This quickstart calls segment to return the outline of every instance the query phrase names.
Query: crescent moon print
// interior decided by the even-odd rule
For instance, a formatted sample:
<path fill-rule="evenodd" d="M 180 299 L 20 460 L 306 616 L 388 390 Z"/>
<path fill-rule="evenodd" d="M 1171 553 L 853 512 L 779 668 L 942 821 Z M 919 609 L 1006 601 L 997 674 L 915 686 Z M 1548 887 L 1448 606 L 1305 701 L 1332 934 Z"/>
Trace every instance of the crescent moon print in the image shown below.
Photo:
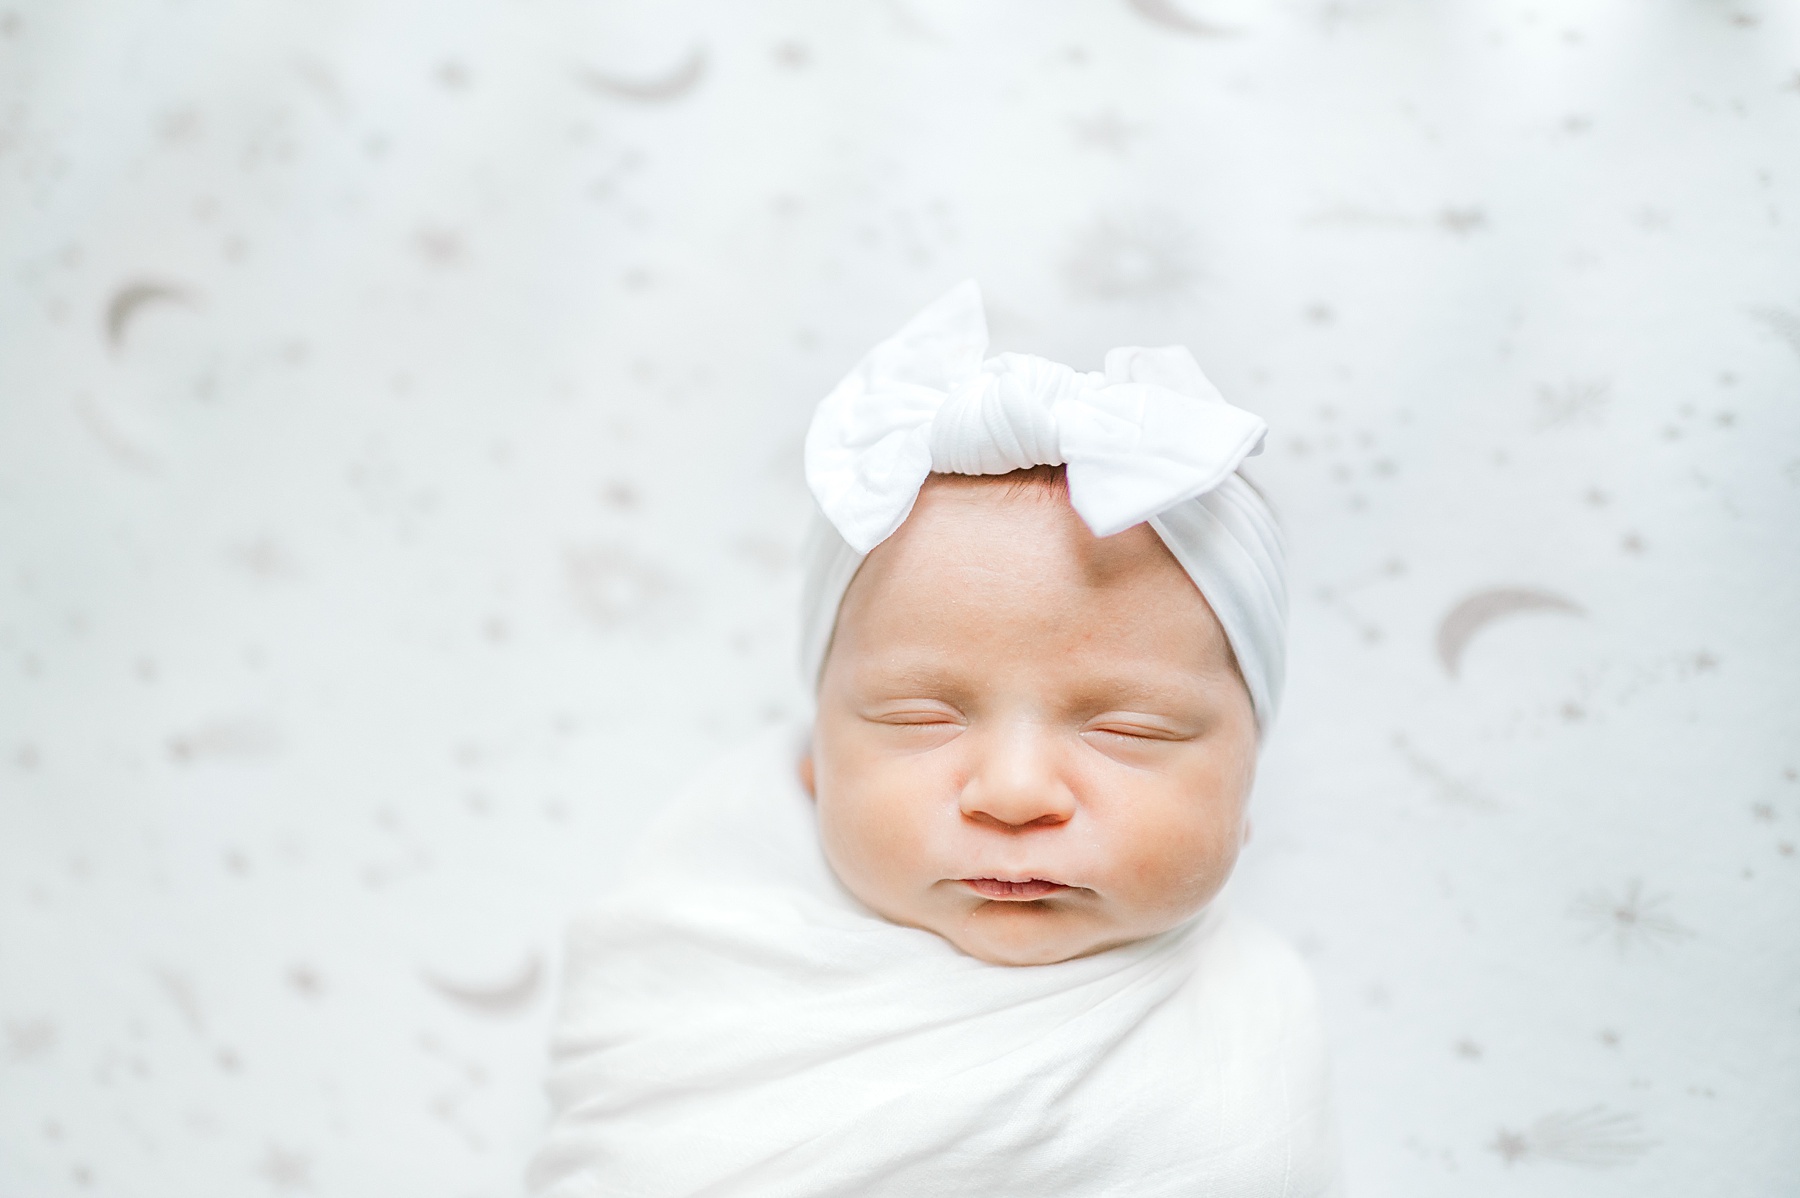
<path fill-rule="evenodd" d="M 1131 8 L 1147 20 L 1167 29 L 1191 36 L 1231 36 L 1237 34 L 1237 29 L 1194 18 L 1176 7 L 1173 0 L 1127 0 Z"/>
<path fill-rule="evenodd" d="M 594 91 L 617 98 L 639 102 L 662 103 L 678 99 L 693 89 L 701 81 L 707 66 L 707 57 L 704 48 L 696 46 L 682 63 L 661 77 L 643 79 L 621 78 L 590 68 L 582 70 L 579 77 L 583 85 Z"/>
<path fill-rule="evenodd" d="M 1524 612 L 1541 611 L 1580 615 L 1585 614 L 1580 606 L 1565 598 L 1551 593 L 1523 588 L 1496 588 L 1475 593 L 1455 605 L 1440 623 L 1436 639 L 1437 652 L 1446 670 L 1453 677 L 1458 676 L 1460 661 L 1469 641 L 1486 625 L 1500 618 Z"/>
<path fill-rule="evenodd" d="M 177 286 L 151 281 L 141 281 L 120 286 L 107 305 L 103 321 L 106 340 L 115 352 L 122 349 L 129 327 L 140 310 L 155 303 L 176 303 L 190 306 L 192 299 L 188 292 Z"/>
<path fill-rule="evenodd" d="M 446 980 L 426 970 L 422 976 L 426 983 L 447 999 L 482 1014 L 499 1016 L 512 1014 L 528 1005 L 536 995 L 542 978 L 543 966 L 538 954 L 532 953 L 522 964 L 514 976 L 489 984 L 464 984 Z"/>

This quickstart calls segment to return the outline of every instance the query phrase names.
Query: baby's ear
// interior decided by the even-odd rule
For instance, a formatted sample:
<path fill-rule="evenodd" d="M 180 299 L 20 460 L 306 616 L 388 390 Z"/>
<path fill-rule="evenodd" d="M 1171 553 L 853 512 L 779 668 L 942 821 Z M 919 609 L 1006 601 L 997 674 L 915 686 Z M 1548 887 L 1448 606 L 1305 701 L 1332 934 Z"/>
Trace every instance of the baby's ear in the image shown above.
<path fill-rule="evenodd" d="M 1253 831 L 1253 822 L 1247 815 L 1243 820 L 1240 844 L 1240 848 L 1246 847 L 1251 842 Z M 810 766 L 808 766 L 805 776 L 810 780 Z M 811 788 L 809 780 L 808 785 L 809 793 Z"/>
<path fill-rule="evenodd" d="M 800 782 L 809 797 L 816 799 L 814 766 L 810 748 L 801 757 L 797 764 L 797 771 Z"/>

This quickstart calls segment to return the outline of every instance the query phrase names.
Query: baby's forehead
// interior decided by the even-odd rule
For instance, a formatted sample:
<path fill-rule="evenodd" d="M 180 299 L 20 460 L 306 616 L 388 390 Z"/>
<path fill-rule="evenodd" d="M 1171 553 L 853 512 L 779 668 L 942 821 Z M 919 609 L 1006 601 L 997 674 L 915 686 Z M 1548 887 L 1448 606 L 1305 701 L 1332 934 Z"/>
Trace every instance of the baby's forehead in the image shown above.
<path fill-rule="evenodd" d="M 972 557 L 995 566 L 1054 566 L 1053 574 L 1072 583 L 1105 589 L 1145 570 L 1166 576 L 1184 592 L 1192 585 L 1191 578 L 1148 524 L 1139 524 L 1106 537 L 1095 536 L 1071 505 L 1064 467 L 1045 466 L 998 475 L 931 474 L 926 481 L 912 512 L 889 543 L 914 567 L 922 556 Z M 870 557 L 879 557 L 884 547 L 878 547 Z"/>
<path fill-rule="evenodd" d="M 1019 659 L 1079 652 L 1090 666 L 1106 659 L 1140 671 L 1159 662 L 1238 672 L 1235 654 L 1210 603 L 1150 525 L 1140 524 L 1108 537 L 1096 537 L 1072 509 L 1055 471 L 1044 469 L 997 476 L 932 475 L 917 504 L 895 535 L 871 552 L 850 584 L 839 615 L 839 640 L 854 643 L 859 653 L 927 672 L 958 661 L 970 667 L 1009 659 L 988 653 L 1011 645 Z"/>
<path fill-rule="evenodd" d="M 896 534 L 870 553 L 849 587 L 840 619 L 881 628 L 885 637 L 930 629 L 945 633 L 975 625 L 1004 636 L 1016 628 L 1058 629 L 1073 625 L 1100 639 L 1131 626 L 1174 622 L 1210 637 L 1223 634 L 1199 588 L 1148 525 L 1138 525 L 1106 538 L 1096 537 L 1056 491 L 1043 484 L 952 481 L 923 490 L 918 503 Z"/>

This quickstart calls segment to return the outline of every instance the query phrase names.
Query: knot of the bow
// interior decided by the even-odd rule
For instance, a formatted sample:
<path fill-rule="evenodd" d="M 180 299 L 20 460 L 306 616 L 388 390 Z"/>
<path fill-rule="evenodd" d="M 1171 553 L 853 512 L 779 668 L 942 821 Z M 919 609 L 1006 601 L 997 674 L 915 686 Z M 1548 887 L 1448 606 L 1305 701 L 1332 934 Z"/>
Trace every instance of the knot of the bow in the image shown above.
<path fill-rule="evenodd" d="M 1084 375 L 1067 366 L 1031 355 L 1006 353 L 984 363 L 976 376 L 949 394 L 930 422 L 929 446 L 933 472 L 978 475 L 1000 474 L 1041 465 L 1063 465 L 1057 419 L 1058 407 L 1077 398 L 1084 388 L 1104 382 L 1097 376 Z"/>

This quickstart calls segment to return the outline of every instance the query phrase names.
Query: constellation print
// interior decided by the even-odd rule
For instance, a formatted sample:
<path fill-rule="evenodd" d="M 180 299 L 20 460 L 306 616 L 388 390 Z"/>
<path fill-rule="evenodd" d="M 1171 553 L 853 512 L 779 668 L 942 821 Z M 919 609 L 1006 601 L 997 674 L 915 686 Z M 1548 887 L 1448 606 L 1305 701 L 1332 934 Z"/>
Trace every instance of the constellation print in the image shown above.
<path fill-rule="evenodd" d="M 1498 811 L 1502 805 L 1476 784 L 1456 776 L 1436 761 L 1419 752 L 1403 734 L 1397 733 L 1391 742 L 1416 776 L 1430 785 L 1436 798 L 1445 804 L 1477 811 Z"/>
<path fill-rule="evenodd" d="M 1537 388 L 1537 411 L 1535 426 L 1540 430 L 1586 423 L 1599 423 L 1611 399 L 1609 383 L 1603 380 L 1568 381 L 1561 386 L 1541 385 Z"/>
<path fill-rule="evenodd" d="M 1398 559 L 1390 559 L 1376 570 L 1344 583 L 1319 587 L 1315 593 L 1318 601 L 1349 623 L 1367 644 L 1376 644 L 1383 640 L 1385 631 L 1350 601 L 1355 592 L 1374 584 L 1402 577 L 1406 572 L 1406 565 Z"/>

